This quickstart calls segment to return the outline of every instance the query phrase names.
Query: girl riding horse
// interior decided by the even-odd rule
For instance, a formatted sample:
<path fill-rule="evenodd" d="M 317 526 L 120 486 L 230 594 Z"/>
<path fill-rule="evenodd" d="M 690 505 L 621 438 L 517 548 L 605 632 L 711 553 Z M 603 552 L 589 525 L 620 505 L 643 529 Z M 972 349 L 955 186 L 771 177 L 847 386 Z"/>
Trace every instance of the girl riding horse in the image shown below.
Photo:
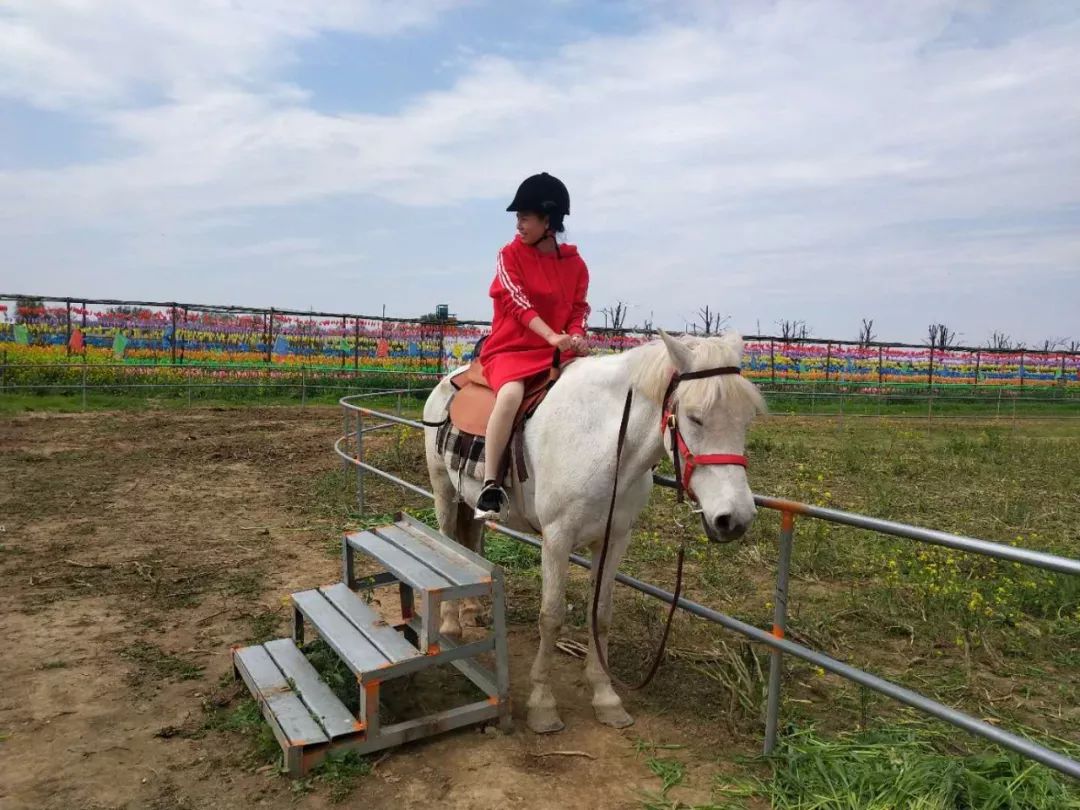
<path fill-rule="evenodd" d="M 489 291 L 494 307 L 491 332 L 482 347 L 480 358 L 488 384 L 496 393 L 496 402 L 487 427 L 485 453 L 485 480 L 474 515 L 479 519 L 497 518 L 509 499 L 496 478 L 524 392 L 524 381 L 551 367 L 555 349 L 566 355 L 584 355 L 587 350 L 584 337 L 589 307 L 587 303 L 589 272 L 575 246 L 558 242 L 557 235 L 564 231 L 563 218 L 569 214 L 569 194 L 563 182 L 545 172 L 524 179 L 507 210 L 517 214 L 517 237 L 499 251 L 496 274 Z"/>

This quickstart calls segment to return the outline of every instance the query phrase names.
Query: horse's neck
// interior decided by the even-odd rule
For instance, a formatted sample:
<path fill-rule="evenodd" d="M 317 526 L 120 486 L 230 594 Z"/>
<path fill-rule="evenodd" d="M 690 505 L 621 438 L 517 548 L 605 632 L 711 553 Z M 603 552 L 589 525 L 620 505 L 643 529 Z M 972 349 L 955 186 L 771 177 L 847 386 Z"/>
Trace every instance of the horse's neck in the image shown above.
<path fill-rule="evenodd" d="M 631 387 L 632 358 L 627 354 L 580 360 L 576 363 L 577 371 L 566 383 L 570 383 L 565 391 L 575 402 L 573 406 L 580 413 L 602 411 L 602 417 L 585 420 L 589 423 L 604 426 L 600 429 L 606 435 L 616 436 L 626 402 L 626 393 Z M 644 474 L 661 461 L 665 453 L 660 425 L 661 419 L 661 407 L 636 389 L 633 395 L 621 465 L 621 476 L 629 477 Z"/>
<path fill-rule="evenodd" d="M 645 474 L 658 464 L 665 456 L 661 426 L 661 406 L 655 403 L 639 391 L 634 391 L 630 421 L 628 425 L 625 468 L 629 474 Z"/>

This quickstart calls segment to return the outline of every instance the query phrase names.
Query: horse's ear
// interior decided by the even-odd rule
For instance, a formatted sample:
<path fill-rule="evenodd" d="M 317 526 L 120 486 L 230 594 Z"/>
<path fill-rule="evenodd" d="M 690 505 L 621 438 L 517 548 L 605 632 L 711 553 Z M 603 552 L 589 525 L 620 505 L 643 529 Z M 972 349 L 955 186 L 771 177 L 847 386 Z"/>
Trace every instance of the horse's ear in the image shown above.
<path fill-rule="evenodd" d="M 693 353 L 690 347 L 681 341 L 673 337 L 662 330 L 658 331 L 664 343 L 673 366 L 680 373 L 685 373 L 692 370 L 693 358 Z"/>
<path fill-rule="evenodd" d="M 721 340 L 735 351 L 740 358 L 742 357 L 744 348 L 744 343 L 741 333 L 734 331 L 730 331 L 723 334 Z"/>

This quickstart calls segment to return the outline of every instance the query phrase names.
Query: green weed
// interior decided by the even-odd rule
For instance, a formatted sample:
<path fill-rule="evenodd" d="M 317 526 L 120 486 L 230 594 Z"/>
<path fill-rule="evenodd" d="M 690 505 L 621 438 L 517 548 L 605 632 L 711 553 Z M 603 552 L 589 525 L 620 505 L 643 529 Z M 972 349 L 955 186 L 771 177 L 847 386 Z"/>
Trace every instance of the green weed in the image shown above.
<path fill-rule="evenodd" d="M 292 784 L 292 792 L 297 795 L 304 795 L 313 792 L 317 785 L 326 785 L 329 789 L 329 798 L 332 803 L 339 803 L 345 801 L 353 791 L 360 779 L 370 774 L 372 767 L 370 761 L 350 751 L 342 754 L 331 754 L 321 763 L 305 778 L 296 780 Z"/>
<path fill-rule="evenodd" d="M 260 644 L 280 636 L 280 628 L 283 616 L 280 609 L 268 609 L 248 616 L 248 634 L 245 640 L 245 644 Z"/>
<path fill-rule="evenodd" d="M 139 640 L 119 650 L 121 657 L 134 663 L 138 669 L 131 676 L 134 681 L 138 683 L 153 679 L 182 680 L 192 680 L 200 677 L 204 668 L 187 660 L 166 652 L 155 644 Z"/>
<path fill-rule="evenodd" d="M 487 559 L 499 565 L 506 570 L 518 573 L 534 572 L 539 574 L 540 555 L 539 551 L 516 540 L 491 532 L 485 534 L 484 547 L 484 552 Z"/>
<path fill-rule="evenodd" d="M 745 795 L 749 792 L 768 801 L 778 810 L 820 808 L 840 810 L 892 810 L 896 808 L 916 808 L 920 810 L 1027 810 L 1073 810 L 1080 807 L 1080 798 L 1052 771 L 1009 752 L 995 751 L 983 754 L 956 754 L 951 737 L 921 726 L 893 725 L 833 738 L 820 737 L 812 728 L 799 730 L 782 737 L 772 758 L 773 777 L 717 786 L 718 794 Z"/>
<path fill-rule="evenodd" d="M 281 759 L 281 750 L 277 741 L 262 715 L 258 704 L 252 697 L 245 697 L 233 708 L 207 707 L 207 715 L 203 723 L 203 730 L 237 733 L 249 741 L 247 756 L 252 762 L 263 763 L 272 763 Z"/>

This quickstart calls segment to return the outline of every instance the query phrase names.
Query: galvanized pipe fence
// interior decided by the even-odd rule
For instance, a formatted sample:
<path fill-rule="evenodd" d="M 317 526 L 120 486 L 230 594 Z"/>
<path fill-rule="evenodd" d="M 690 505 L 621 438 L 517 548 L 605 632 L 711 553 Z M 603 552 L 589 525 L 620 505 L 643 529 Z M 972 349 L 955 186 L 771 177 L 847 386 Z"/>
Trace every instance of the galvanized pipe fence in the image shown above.
<path fill-rule="evenodd" d="M 774 616 L 772 630 L 765 630 L 680 596 L 677 607 L 691 614 L 720 625 L 770 648 L 771 654 L 766 713 L 764 754 L 772 753 L 777 743 L 783 655 L 790 655 L 1068 775 L 1080 781 L 1080 761 L 974 717 L 907 688 L 857 668 L 786 638 L 789 577 L 796 515 L 949 548 L 1060 573 L 1080 576 L 1080 560 L 804 503 L 755 494 L 757 507 L 779 511 L 781 518 L 777 577 L 774 592 Z M 356 402 L 380 394 L 362 394 L 341 398 L 344 433 L 332 445 L 345 466 L 355 467 L 357 507 L 362 515 L 366 507 L 364 476 L 371 474 L 432 501 L 435 496 L 426 489 L 364 461 L 364 434 L 396 425 L 424 430 L 422 423 L 402 416 L 400 397 L 396 415 L 367 408 Z M 672 593 L 619 572 L 615 580 L 670 605 L 675 600 Z M 491 521 L 486 528 L 540 550 L 542 539 Z M 584 568 L 591 568 L 591 560 L 572 553 L 569 561 Z M 654 474 L 654 483 L 674 489 L 675 480 Z M 380 420 L 372 425 L 364 425 L 364 417 Z"/>

